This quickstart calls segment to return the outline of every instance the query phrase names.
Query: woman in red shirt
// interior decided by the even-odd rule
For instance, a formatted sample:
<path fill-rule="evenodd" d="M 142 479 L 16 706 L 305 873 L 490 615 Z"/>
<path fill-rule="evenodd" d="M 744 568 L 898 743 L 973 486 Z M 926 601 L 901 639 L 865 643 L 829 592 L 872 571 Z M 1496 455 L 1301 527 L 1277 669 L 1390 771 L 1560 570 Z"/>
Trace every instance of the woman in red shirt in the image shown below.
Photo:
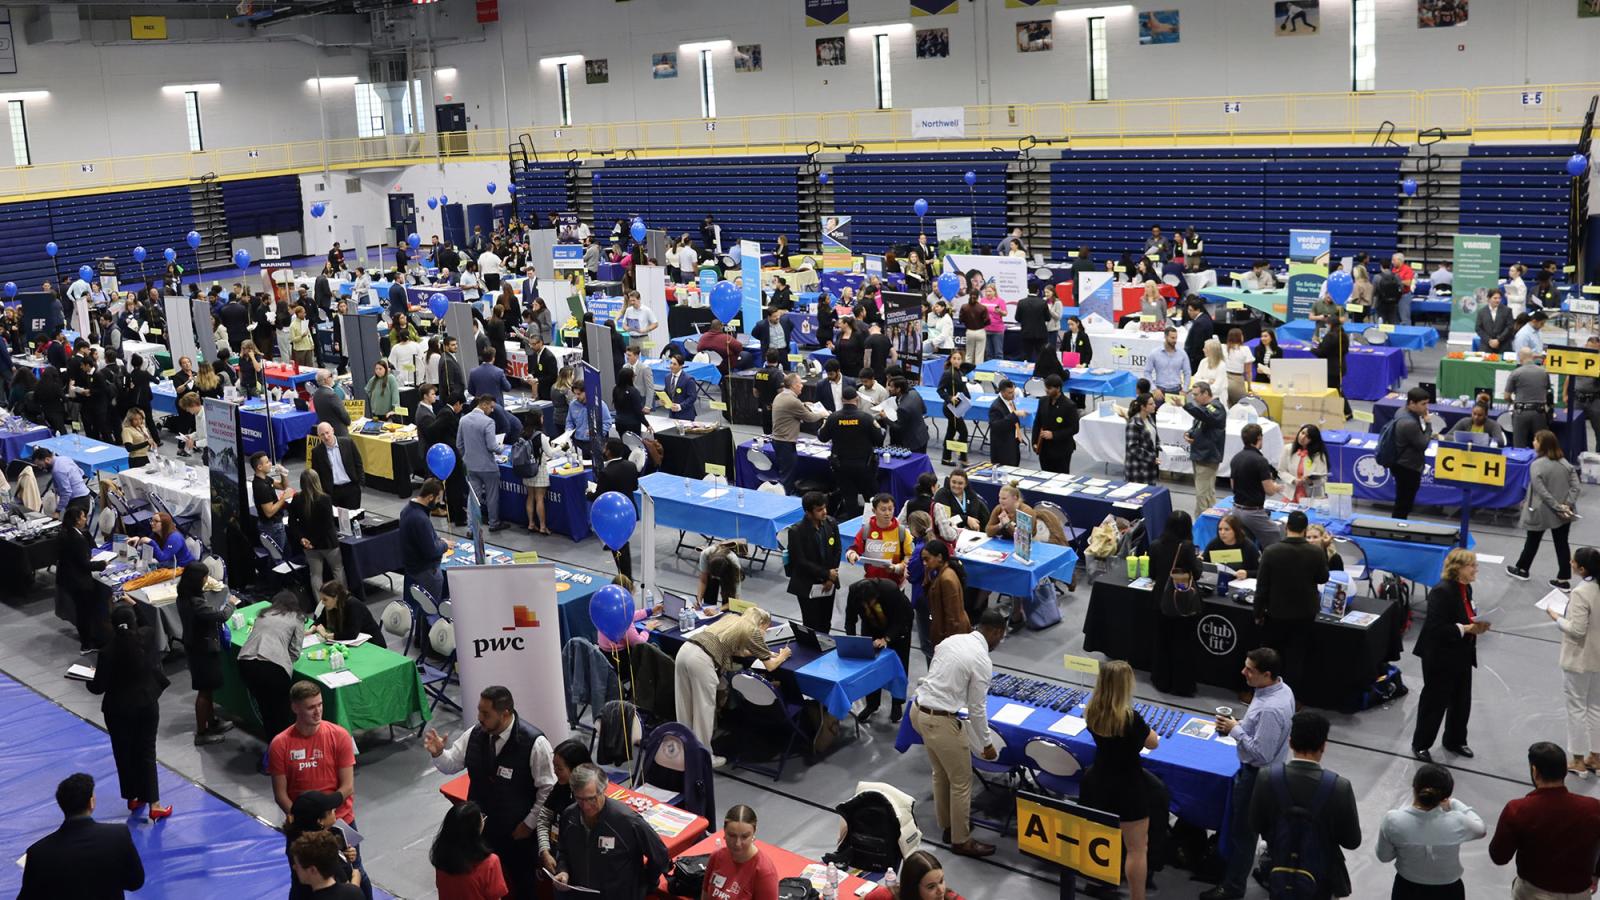
<path fill-rule="evenodd" d="M 964 900 L 961 896 L 945 886 L 942 865 L 930 852 L 918 850 L 905 858 L 900 869 L 898 886 L 892 889 L 886 886 L 879 886 L 866 896 L 866 900 Z"/>
<path fill-rule="evenodd" d="M 777 900 L 779 879 L 774 864 L 760 851 L 755 840 L 757 816 L 751 807 L 741 804 L 730 807 L 724 820 L 723 837 L 725 845 L 712 854 L 707 864 L 701 900 Z"/>
<path fill-rule="evenodd" d="M 478 804 L 468 801 L 449 809 L 431 849 L 430 860 L 436 870 L 436 886 L 440 900 L 503 900 L 509 893 L 498 856 L 489 850 L 482 836 L 485 818 Z"/>

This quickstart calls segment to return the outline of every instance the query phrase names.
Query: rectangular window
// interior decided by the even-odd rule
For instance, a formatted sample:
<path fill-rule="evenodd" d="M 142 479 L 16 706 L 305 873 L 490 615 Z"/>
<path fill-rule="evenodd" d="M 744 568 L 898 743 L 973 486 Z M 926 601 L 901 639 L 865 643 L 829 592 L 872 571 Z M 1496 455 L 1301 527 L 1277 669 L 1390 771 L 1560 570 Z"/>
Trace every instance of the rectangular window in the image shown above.
<path fill-rule="evenodd" d="M 354 89 L 358 132 L 358 137 L 363 138 L 379 137 L 385 135 L 385 126 L 382 103 L 374 86 L 368 83 L 358 83 Z"/>
<path fill-rule="evenodd" d="M 191 152 L 199 152 L 203 150 L 203 146 L 198 95 L 198 91 L 185 91 L 185 102 L 189 148 Z"/>
<path fill-rule="evenodd" d="M 889 40 L 889 34 L 879 33 L 872 35 L 876 100 L 878 109 L 891 109 L 893 105 L 892 100 L 891 66 Z"/>
<path fill-rule="evenodd" d="M 558 88 L 560 109 L 560 124 L 569 127 L 572 123 L 572 112 L 569 75 L 569 64 L 565 62 L 557 63 Z"/>
<path fill-rule="evenodd" d="M 31 158 L 29 150 L 24 108 L 24 100 L 9 100 L 8 108 L 10 123 L 11 139 L 13 150 L 14 166 L 31 166 Z"/>
<path fill-rule="evenodd" d="M 1351 91 L 1364 92 L 1376 90 L 1376 14 L 1375 10 L 1376 0 L 1352 0 L 1351 32 L 1352 70 Z"/>
<path fill-rule="evenodd" d="M 700 49 L 699 53 L 700 71 L 700 95 L 702 110 L 702 117 L 706 119 L 713 119 L 717 117 L 712 53 L 711 49 Z"/>
<path fill-rule="evenodd" d="M 1106 29 L 1105 18 L 1096 16 L 1087 18 L 1088 34 L 1088 43 L 1089 97 L 1091 101 L 1108 100 L 1108 75 Z"/>

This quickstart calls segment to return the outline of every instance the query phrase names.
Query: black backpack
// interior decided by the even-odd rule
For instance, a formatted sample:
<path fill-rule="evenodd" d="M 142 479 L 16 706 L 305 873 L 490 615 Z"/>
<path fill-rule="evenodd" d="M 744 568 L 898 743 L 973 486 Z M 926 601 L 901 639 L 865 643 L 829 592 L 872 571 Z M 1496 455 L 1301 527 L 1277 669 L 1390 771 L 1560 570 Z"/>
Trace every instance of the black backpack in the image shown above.
<path fill-rule="evenodd" d="M 704 882 L 710 858 L 710 854 L 681 856 L 674 861 L 668 876 L 668 891 L 671 896 L 682 898 L 699 898 L 703 895 Z"/>
<path fill-rule="evenodd" d="M 1266 777 L 1278 803 L 1279 813 L 1269 836 L 1269 858 L 1268 887 L 1272 900 L 1311 900 L 1328 894 L 1322 887 L 1329 881 L 1330 866 L 1328 841 L 1318 817 L 1332 794 L 1338 776 L 1324 769 L 1319 784 L 1309 806 L 1295 805 L 1289 794 L 1285 766 L 1279 763 L 1267 770 Z"/>

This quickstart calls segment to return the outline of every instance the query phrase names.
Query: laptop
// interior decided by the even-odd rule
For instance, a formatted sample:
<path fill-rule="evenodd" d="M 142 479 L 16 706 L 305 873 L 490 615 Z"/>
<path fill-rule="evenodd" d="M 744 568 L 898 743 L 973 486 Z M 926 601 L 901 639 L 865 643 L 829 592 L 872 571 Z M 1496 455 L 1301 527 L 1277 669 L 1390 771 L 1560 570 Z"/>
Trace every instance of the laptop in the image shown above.
<path fill-rule="evenodd" d="M 873 645 L 873 638 L 861 636 L 845 636 L 841 635 L 833 639 L 840 658 L 868 660 L 875 658 L 877 650 Z"/>
<path fill-rule="evenodd" d="M 663 613 L 659 615 L 650 617 L 644 624 L 648 628 L 655 631 L 663 631 L 678 627 L 678 616 L 686 605 L 694 608 L 686 597 L 667 591 L 662 591 L 662 598 Z"/>
<path fill-rule="evenodd" d="M 820 634 L 815 630 L 801 624 L 792 624 L 795 641 L 799 645 L 820 653 L 824 653 L 834 650 L 836 646 L 834 638 L 824 634 Z"/>

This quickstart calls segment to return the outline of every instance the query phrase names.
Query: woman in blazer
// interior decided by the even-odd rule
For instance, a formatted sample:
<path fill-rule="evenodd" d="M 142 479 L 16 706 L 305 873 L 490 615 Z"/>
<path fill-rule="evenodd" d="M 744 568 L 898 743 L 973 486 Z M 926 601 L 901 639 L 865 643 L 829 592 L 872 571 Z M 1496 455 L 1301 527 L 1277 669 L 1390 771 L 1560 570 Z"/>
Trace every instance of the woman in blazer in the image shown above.
<path fill-rule="evenodd" d="M 821 292 L 818 297 L 815 312 L 817 321 L 816 332 L 816 338 L 820 347 L 827 348 L 832 348 L 834 339 L 834 331 L 837 321 L 837 314 L 833 308 L 831 296 L 826 292 Z"/>
<path fill-rule="evenodd" d="M 1254 373 L 1253 380 L 1257 383 L 1270 383 L 1270 372 L 1272 361 L 1284 357 L 1284 352 L 1276 338 L 1275 330 L 1271 328 L 1263 328 L 1257 344 L 1253 350 L 1255 364 L 1253 368 Z"/>
<path fill-rule="evenodd" d="M 951 407 L 957 396 L 964 395 L 970 400 L 971 395 L 963 370 L 965 358 L 962 350 L 955 350 L 950 353 L 937 388 L 938 395 L 944 402 L 942 408 L 947 423 L 945 441 L 969 442 L 970 438 L 964 418 L 955 414 Z M 952 465 L 952 452 L 947 443 L 943 449 L 942 463 L 947 466 Z M 960 465 L 964 467 L 967 463 L 967 455 L 964 451 L 960 456 Z"/>
<path fill-rule="evenodd" d="M 1129 411 L 1125 433 L 1125 480 L 1155 485 L 1159 480 L 1159 436 L 1154 417 L 1156 406 L 1153 396 L 1147 393 L 1137 395 Z"/>
<path fill-rule="evenodd" d="M 1547 429 L 1538 431 L 1534 438 L 1534 448 L 1537 454 L 1531 466 L 1529 488 L 1524 504 L 1520 524 L 1527 532 L 1521 556 L 1515 565 L 1508 568 L 1508 573 L 1520 580 L 1529 579 L 1529 569 L 1545 531 L 1551 531 L 1557 557 L 1558 575 L 1549 583 L 1563 590 L 1570 590 L 1570 554 L 1568 539 L 1571 524 L 1576 518 L 1575 507 L 1580 491 L 1577 472 L 1565 459 L 1559 441 L 1553 432 Z"/>
<path fill-rule="evenodd" d="M 1081 318 L 1074 317 L 1067 319 L 1066 331 L 1062 338 L 1062 344 L 1060 348 L 1061 352 L 1074 352 L 1079 354 L 1079 365 L 1086 366 L 1091 364 L 1093 353 L 1092 344 L 1088 334 L 1083 328 Z"/>
<path fill-rule="evenodd" d="M 1416 730 L 1412 742 L 1413 755 L 1425 762 L 1432 762 L 1430 750 L 1441 723 L 1444 727 L 1443 746 L 1449 752 L 1470 758 L 1474 755 L 1467 744 L 1467 727 L 1471 709 L 1472 669 L 1476 667 L 1476 638 L 1490 628 L 1489 622 L 1477 620 L 1472 587 L 1478 571 L 1477 556 L 1471 551 L 1458 548 L 1450 551 L 1444 564 L 1442 579 L 1427 595 L 1427 616 L 1413 651 L 1423 661 L 1423 686 L 1419 700 Z"/>
<path fill-rule="evenodd" d="M 102 710 L 118 774 L 121 791 L 130 811 L 149 804 L 149 819 L 156 820 L 172 815 L 172 807 L 159 805 L 159 788 L 156 758 L 156 738 L 159 725 L 159 696 L 170 683 L 160 667 L 159 655 L 151 651 L 156 639 L 153 627 L 140 624 L 131 600 L 119 604 L 111 614 L 112 636 L 97 662 L 94 677 L 87 687 L 92 693 L 103 696 Z"/>
<path fill-rule="evenodd" d="M 639 436 L 646 425 L 644 401 L 639 389 L 635 387 L 635 374 L 632 369 L 625 366 L 618 372 L 612 396 L 616 428 L 619 435 L 630 433 Z"/>
<path fill-rule="evenodd" d="M 1329 460 L 1324 441 L 1316 424 L 1307 424 L 1298 431 L 1293 441 L 1284 446 L 1277 468 L 1285 497 L 1295 502 L 1300 502 L 1308 496 L 1321 496 L 1329 475 Z"/>
<path fill-rule="evenodd" d="M 196 691 L 195 704 L 196 730 L 194 740 L 196 746 L 218 743 L 234 724 L 216 717 L 213 692 L 224 685 L 222 662 L 221 626 L 230 616 L 236 600 L 230 596 L 228 603 L 215 608 L 206 597 L 206 586 L 210 573 L 205 563 L 195 562 L 185 567 L 178 583 L 176 604 L 183 629 L 183 645 L 192 688 Z"/>
<path fill-rule="evenodd" d="M 1600 612 L 1600 588 L 1594 579 L 1600 575 L 1600 552 L 1591 547 L 1584 547 L 1575 552 L 1574 567 L 1580 583 L 1571 591 L 1565 613 L 1546 610 L 1562 633 L 1560 656 L 1568 724 L 1569 771 L 1580 774 L 1593 773 L 1600 769 L 1600 636 L 1594 641 L 1587 641 L 1589 631 L 1600 626 L 1595 615 Z"/>

